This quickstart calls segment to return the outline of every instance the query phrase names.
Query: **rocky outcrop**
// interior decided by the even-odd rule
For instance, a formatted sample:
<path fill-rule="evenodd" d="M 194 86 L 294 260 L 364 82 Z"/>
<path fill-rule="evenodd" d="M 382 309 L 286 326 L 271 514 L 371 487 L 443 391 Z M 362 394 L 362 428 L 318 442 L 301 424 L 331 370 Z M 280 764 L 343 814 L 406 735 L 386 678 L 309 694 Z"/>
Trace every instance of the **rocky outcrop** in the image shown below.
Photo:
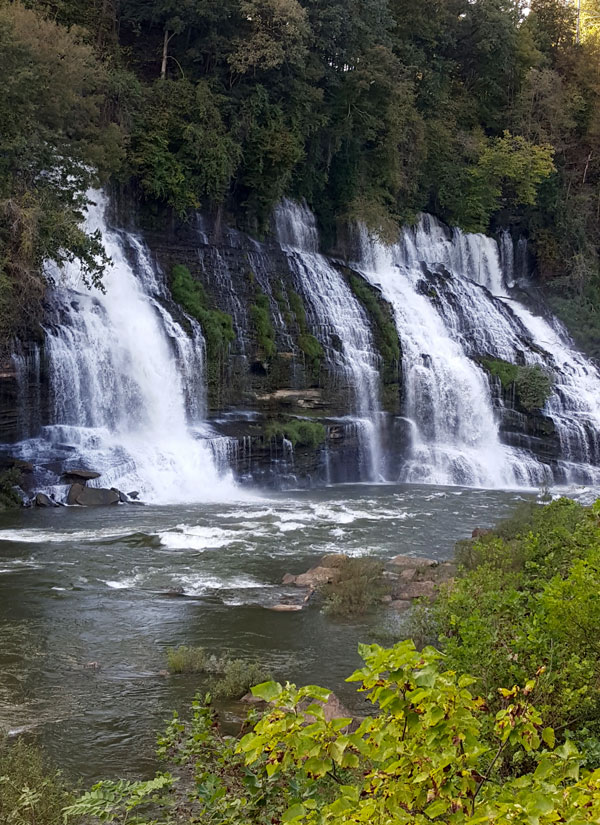
<path fill-rule="evenodd" d="M 101 474 L 97 472 L 86 469 L 76 468 L 68 468 L 63 473 L 62 480 L 67 483 L 83 481 L 84 483 L 90 480 L 94 480 L 100 478 Z"/>
<path fill-rule="evenodd" d="M 71 485 L 67 498 L 67 504 L 89 507 L 94 507 L 107 506 L 119 503 L 120 499 L 119 491 L 114 489 L 98 488 L 88 487 L 78 482 Z"/>
<path fill-rule="evenodd" d="M 385 575 L 390 587 L 392 600 L 390 604 L 393 609 L 402 612 L 410 607 L 413 601 L 420 599 L 430 601 L 434 599 L 440 584 L 452 580 L 456 573 L 456 565 L 452 562 L 439 562 L 429 558 L 405 555 L 398 555 L 389 561 L 386 570 Z"/>

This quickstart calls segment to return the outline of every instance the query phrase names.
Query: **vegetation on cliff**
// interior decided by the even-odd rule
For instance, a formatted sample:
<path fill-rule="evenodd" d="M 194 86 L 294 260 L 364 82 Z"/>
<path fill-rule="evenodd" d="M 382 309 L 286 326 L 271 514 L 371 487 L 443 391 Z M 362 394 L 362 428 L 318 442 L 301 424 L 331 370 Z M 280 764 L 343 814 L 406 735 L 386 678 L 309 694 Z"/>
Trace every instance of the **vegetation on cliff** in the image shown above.
<path fill-rule="evenodd" d="M 499 379 L 503 389 L 514 389 L 518 404 L 525 410 L 529 412 L 542 408 L 549 398 L 552 392 L 553 384 L 552 378 L 541 365 L 517 365 L 498 359 L 491 359 L 485 358 L 480 361 L 489 374 Z"/>
<path fill-rule="evenodd" d="M 171 292 L 174 300 L 179 303 L 186 313 L 200 322 L 206 345 L 206 357 L 208 386 L 209 392 L 213 397 L 218 390 L 230 343 L 235 339 L 235 334 L 232 317 L 223 311 L 209 307 L 208 298 L 202 284 L 197 280 L 193 278 L 188 268 L 183 265 L 175 265 L 172 270 L 170 281 Z"/>
<path fill-rule="evenodd" d="M 226 0 L 218 5 L 162 0 L 7 2 L 0 3 L 2 149 L 0 167 L 0 335 L 3 340 L 34 319 L 44 291 L 43 260 L 82 257 L 90 281 L 101 276 L 103 261 L 97 236 L 82 231 L 79 221 L 89 185 L 109 178 L 128 185 L 152 206 L 170 208 L 183 217 L 199 206 L 223 203 L 244 228 L 263 233 L 273 206 L 282 195 L 306 198 L 330 237 L 339 218 L 360 219 L 385 237 L 424 209 L 466 229 L 485 230 L 502 222 L 528 232 L 535 245 L 541 277 L 557 308 L 592 352 L 600 347 L 597 192 L 600 175 L 598 113 L 600 50 L 597 17 L 587 14 L 576 37 L 576 7 L 566 0 L 531 0 L 527 16 L 520 0 L 433 0 L 425 5 L 406 0 L 316 0 Z"/>

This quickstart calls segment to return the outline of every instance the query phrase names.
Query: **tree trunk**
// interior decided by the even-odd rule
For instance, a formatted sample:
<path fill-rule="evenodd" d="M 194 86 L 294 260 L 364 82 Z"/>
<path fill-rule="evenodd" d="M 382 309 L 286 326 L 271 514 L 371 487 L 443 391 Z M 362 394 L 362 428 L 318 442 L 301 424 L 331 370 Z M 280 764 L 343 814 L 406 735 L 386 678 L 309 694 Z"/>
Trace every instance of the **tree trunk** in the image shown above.
<path fill-rule="evenodd" d="M 163 46 L 162 58 L 161 71 L 160 76 L 162 80 L 166 79 L 167 63 L 168 55 L 169 33 L 167 28 L 165 28 Z"/>

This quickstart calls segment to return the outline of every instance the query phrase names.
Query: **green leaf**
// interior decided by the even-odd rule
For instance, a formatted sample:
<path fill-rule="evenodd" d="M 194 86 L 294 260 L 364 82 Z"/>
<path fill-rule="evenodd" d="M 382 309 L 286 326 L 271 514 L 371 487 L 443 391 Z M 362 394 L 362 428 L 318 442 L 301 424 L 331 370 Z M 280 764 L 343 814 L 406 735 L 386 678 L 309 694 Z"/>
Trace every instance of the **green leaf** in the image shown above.
<path fill-rule="evenodd" d="M 291 822 L 305 815 L 306 809 L 304 805 L 300 803 L 293 805 L 285 811 L 282 817 L 281 821 L 285 823 Z"/>
<path fill-rule="evenodd" d="M 252 687 L 251 691 L 254 696 L 267 702 L 270 702 L 276 699 L 282 692 L 282 685 L 274 681 L 268 681 Z"/>
<path fill-rule="evenodd" d="M 447 811 L 449 807 L 449 802 L 444 799 L 438 799 L 433 802 L 423 810 L 429 818 L 433 819 L 439 816 Z"/>
<path fill-rule="evenodd" d="M 555 737 L 554 730 L 550 727 L 546 727 L 542 734 L 542 739 L 552 750 L 555 746 Z"/>

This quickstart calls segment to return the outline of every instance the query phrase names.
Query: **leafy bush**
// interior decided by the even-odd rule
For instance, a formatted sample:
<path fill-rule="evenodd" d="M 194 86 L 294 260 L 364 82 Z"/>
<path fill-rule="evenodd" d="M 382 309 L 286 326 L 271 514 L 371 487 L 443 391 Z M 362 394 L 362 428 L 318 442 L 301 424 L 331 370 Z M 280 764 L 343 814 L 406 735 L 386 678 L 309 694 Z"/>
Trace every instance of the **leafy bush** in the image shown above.
<path fill-rule="evenodd" d="M 518 399 L 522 406 L 529 411 L 542 408 L 551 395 L 553 383 L 551 378 L 545 370 L 539 365 L 525 366 L 519 367 L 515 384 Z"/>
<path fill-rule="evenodd" d="M 257 293 L 255 299 L 255 303 L 250 306 L 250 315 L 256 334 L 258 346 L 266 358 L 271 358 L 277 353 L 277 349 L 275 341 L 275 332 L 271 321 L 269 301 L 268 297 L 263 293 Z"/>
<path fill-rule="evenodd" d="M 368 822 L 374 823 L 472 825 L 479 823 L 538 825 L 597 822 L 600 816 L 600 774 L 581 771 L 582 757 L 570 741 L 556 747 L 554 732 L 531 703 L 537 692 L 536 680 L 530 679 L 523 688 L 499 689 L 501 708 L 492 715 L 485 702 L 472 693 L 473 678 L 445 669 L 443 656 L 431 647 L 417 652 L 412 642 L 402 642 L 387 650 L 375 644 L 358 647 L 365 664 L 346 680 L 355 683 L 375 710 L 352 728 L 352 718 L 327 719 L 323 707 L 331 692 L 316 686 L 301 687 L 269 681 L 252 688 L 255 696 L 271 705 L 262 718 L 250 717 L 251 730 L 239 739 L 223 736 L 211 707 L 195 700 L 189 724 L 175 716 L 159 742 L 159 755 L 174 765 L 185 784 L 177 794 L 170 774 L 160 774 L 148 783 L 100 783 L 70 808 L 69 814 L 101 816 L 104 821 L 129 821 L 127 812 L 153 802 L 152 821 L 210 822 L 214 825 L 281 823 L 345 825 Z M 511 768 L 515 758 L 532 766 L 516 778 Z M 133 820 L 150 825 L 150 816 Z"/>
<path fill-rule="evenodd" d="M 553 382 L 550 376 L 539 364 L 528 366 L 520 366 L 498 359 L 489 359 L 485 358 L 480 361 L 489 374 L 499 378 L 504 390 L 514 386 L 518 402 L 527 411 L 543 408 L 552 391 Z"/>
<path fill-rule="evenodd" d="M 518 371 L 518 366 L 500 359 L 491 359 L 485 358 L 480 361 L 487 371 L 492 375 L 499 378 L 501 384 L 504 389 L 508 388 L 516 382 Z"/>
<path fill-rule="evenodd" d="M 322 444 L 326 439 L 326 429 L 320 422 L 303 419 L 299 420 L 290 420 L 286 422 L 272 422 L 268 424 L 265 430 L 265 435 L 269 438 L 274 438 L 283 437 L 289 440 L 295 448 L 296 446 L 314 448 Z"/>
<path fill-rule="evenodd" d="M 472 542 L 470 553 L 462 546 L 459 554 L 467 566 L 451 588 L 443 589 L 431 612 L 450 668 L 471 673 L 477 678 L 477 686 L 494 710 L 500 706 L 494 685 L 518 683 L 541 667 L 536 690 L 536 702 L 544 717 L 561 731 L 583 729 L 600 740 L 600 662 L 593 628 L 599 618 L 596 603 L 600 589 L 600 505 L 589 510 L 574 502 L 562 499 L 544 507 L 536 507 L 519 520 Z"/>
<path fill-rule="evenodd" d="M 22 483 L 22 476 L 18 469 L 12 468 L 0 473 L 0 508 L 16 508 L 21 506 L 22 502 L 20 497 L 14 488 Z"/>
<path fill-rule="evenodd" d="M 249 690 L 252 685 L 270 678 L 269 673 L 258 664 L 240 659 L 232 659 L 225 655 L 218 657 L 213 654 L 208 654 L 203 647 L 190 647 L 183 645 L 176 648 L 168 648 L 167 653 L 167 664 L 169 672 L 175 674 L 204 674 L 213 677 L 207 681 L 207 685 L 212 695 L 218 698 L 229 699 L 239 699 Z"/>
<path fill-rule="evenodd" d="M 72 794 L 67 790 L 60 773 L 47 768 L 39 750 L 20 739 L 12 743 L 0 741 L 0 821 L 5 825 L 63 825 L 62 809 L 73 801 Z"/>
<path fill-rule="evenodd" d="M 341 617 L 349 617 L 363 614 L 381 602 L 381 598 L 388 592 L 383 574 L 383 564 L 375 559 L 365 558 L 340 558 L 336 565 L 340 572 L 339 578 L 322 586 L 321 591 L 324 598 L 324 611 L 329 614 Z"/>
<path fill-rule="evenodd" d="M 218 678 L 211 680 L 208 685 L 211 694 L 217 698 L 226 699 L 239 699 L 249 692 L 253 685 L 269 680 L 271 677 L 268 671 L 256 662 L 250 662 L 240 659 L 226 659 Z"/>
<path fill-rule="evenodd" d="M 210 667 L 210 658 L 203 647 L 190 647 L 185 645 L 181 645 L 176 648 L 167 648 L 167 665 L 169 672 L 174 674 L 193 673 L 206 673 Z"/>

